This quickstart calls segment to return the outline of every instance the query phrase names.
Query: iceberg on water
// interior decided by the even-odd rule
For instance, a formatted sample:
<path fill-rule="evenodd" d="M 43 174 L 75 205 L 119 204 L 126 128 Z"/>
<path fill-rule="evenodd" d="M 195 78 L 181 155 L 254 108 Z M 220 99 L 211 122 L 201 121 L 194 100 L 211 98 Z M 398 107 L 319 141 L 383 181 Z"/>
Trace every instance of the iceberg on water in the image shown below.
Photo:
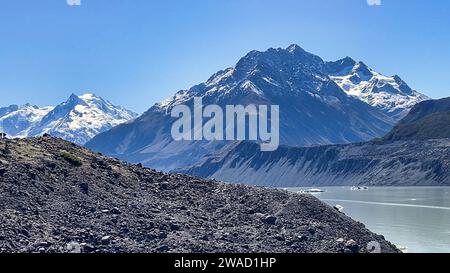
<path fill-rule="evenodd" d="M 365 186 L 355 186 L 351 187 L 352 192 L 353 191 L 362 190 L 369 190 L 369 187 Z"/>
<path fill-rule="evenodd" d="M 298 192 L 299 194 L 312 193 L 321 193 L 325 192 L 324 190 L 320 189 L 316 189 L 312 188 L 314 189 L 302 190 Z"/>

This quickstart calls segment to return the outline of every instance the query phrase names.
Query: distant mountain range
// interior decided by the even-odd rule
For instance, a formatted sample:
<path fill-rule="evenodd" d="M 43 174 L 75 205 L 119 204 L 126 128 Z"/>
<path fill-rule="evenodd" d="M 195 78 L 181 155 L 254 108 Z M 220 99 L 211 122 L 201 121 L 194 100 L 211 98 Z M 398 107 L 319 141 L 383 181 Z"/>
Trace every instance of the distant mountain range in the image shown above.
<path fill-rule="evenodd" d="M 341 145 L 331 145 L 305 148 L 281 147 L 275 152 L 260 152 L 257 144 L 248 142 L 234 143 L 227 146 L 213 155 L 207 156 L 193 166 L 176 171 L 194 175 L 213 178 L 229 182 L 237 182 L 270 186 L 284 187 L 291 186 L 326 186 L 361 185 L 392 186 L 450 186 L 450 98 L 439 100 L 422 102 L 413 107 L 409 114 L 384 138 L 364 143 Z"/>
<path fill-rule="evenodd" d="M 0 108 L 0 131 L 6 133 L 9 137 L 20 138 L 38 136 L 42 135 L 46 133 L 79 144 L 83 144 L 99 133 L 106 131 L 117 125 L 131 120 L 138 115 L 119 106 L 114 105 L 108 101 L 92 94 L 86 94 L 79 96 L 72 94 L 67 101 L 60 104 L 55 107 L 51 106 L 42 108 L 28 104 L 22 106 L 12 105 L 8 107 Z"/>
<path fill-rule="evenodd" d="M 211 154 L 229 144 L 225 142 L 187 141 L 181 142 L 173 140 L 170 133 L 171 126 L 174 120 L 170 115 L 172 108 L 182 104 L 192 107 L 194 97 L 202 97 L 204 104 L 233 105 L 261 104 L 266 105 L 280 105 L 280 140 L 282 144 L 293 146 L 305 146 L 331 144 L 340 144 L 365 141 L 385 135 L 409 110 L 416 103 L 428 98 L 413 90 L 397 76 L 387 77 L 372 70 L 362 63 L 347 58 L 334 62 L 327 62 L 294 44 L 285 49 L 270 49 L 264 52 L 252 51 L 240 60 L 235 66 L 216 73 L 205 82 L 186 90 L 180 91 L 170 98 L 153 106 L 143 115 L 131 122 L 123 124 L 97 136 L 87 143 L 87 147 L 109 155 L 133 162 L 140 162 L 147 166 L 165 170 L 169 170 L 194 164 L 206 155 Z"/>

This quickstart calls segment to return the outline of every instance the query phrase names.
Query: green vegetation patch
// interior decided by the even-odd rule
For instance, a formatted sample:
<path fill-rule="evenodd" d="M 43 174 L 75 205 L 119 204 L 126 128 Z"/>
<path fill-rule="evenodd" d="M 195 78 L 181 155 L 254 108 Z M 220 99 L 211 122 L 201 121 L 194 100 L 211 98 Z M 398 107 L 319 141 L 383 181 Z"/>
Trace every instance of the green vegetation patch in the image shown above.
<path fill-rule="evenodd" d="M 68 162 L 73 165 L 77 167 L 82 166 L 82 160 L 74 155 L 73 155 L 66 151 L 61 151 L 60 154 L 60 156 L 66 160 Z"/>

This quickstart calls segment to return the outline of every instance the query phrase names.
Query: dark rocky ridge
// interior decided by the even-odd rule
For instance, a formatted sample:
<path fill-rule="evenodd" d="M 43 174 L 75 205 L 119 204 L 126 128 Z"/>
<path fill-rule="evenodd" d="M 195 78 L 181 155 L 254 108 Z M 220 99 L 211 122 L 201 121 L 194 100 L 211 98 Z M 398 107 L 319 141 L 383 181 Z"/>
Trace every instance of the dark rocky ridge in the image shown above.
<path fill-rule="evenodd" d="M 450 97 L 438 100 L 431 100 L 422 102 L 414 106 L 405 118 L 400 121 L 398 125 L 394 127 L 392 131 L 385 136 L 383 140 L 393 141 L 396 140 L 420 140 L 433 139 L 450 138 Z"/>
<path fill-rule="evenodd" d="M 243 182 L 256 185 L 284 187 L 305 186 L 348 186 L 357 185 L 380 186 L 450 186 L 450 139 L 436 139 L 438 140 L 415 141 L 373 142 L 354 144 L 311 147 L 280 147 L 276 152 L 261 152 L 258 144 L 247 142 L 237 143 L 226 147 L 216 154 L 206 157 L 194 166 L 176 171 L 198 176 L 213 178 L 228 182 Z"/>
<path fill-rule="evenodd" d="M 0 140 L 0 252 L 208 252 L 343 252 L 366 251 L 367 242 L 378 241 L 383 252 L 397 252 L 396 248 L 379 236 L 372 233 L 361 224 L 334 210 L 313 197 L 280 191 L 241 185 L 232 185 L 176 174 L 170 175 L 105 157 L 65 141 L 48 137 L 21 140 Z"/>

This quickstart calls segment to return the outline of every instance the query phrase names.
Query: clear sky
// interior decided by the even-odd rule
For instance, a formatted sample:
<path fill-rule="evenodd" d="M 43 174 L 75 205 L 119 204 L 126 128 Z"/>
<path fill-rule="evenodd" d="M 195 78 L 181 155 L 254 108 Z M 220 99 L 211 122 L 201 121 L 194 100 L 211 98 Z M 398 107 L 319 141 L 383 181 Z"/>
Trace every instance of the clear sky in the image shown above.
<path fill-rule="evenodd" d="M 143 112 L 155 103 L 178 91 L 204 81 L 217 71 L 233 65 L 251 49 L 265 50 L 270 47 L 286 47 L 294 42 L 327 60 L 334 60 L 348 55 L 387 75 L 399 74 L 410 86 L 434 98 L 450 96 L 450 0 L 382 0 L 381 5 L 369 6 L 366 0 L 148 0 L 81 0 L 81 6 L 69 6 L 65 0 L 0 0 L 0 105 L 31 103 L 41 106 L 55 104 L 65 100 L 72 93 L 79 94 L 90 91 L 137 112 Z"/>

